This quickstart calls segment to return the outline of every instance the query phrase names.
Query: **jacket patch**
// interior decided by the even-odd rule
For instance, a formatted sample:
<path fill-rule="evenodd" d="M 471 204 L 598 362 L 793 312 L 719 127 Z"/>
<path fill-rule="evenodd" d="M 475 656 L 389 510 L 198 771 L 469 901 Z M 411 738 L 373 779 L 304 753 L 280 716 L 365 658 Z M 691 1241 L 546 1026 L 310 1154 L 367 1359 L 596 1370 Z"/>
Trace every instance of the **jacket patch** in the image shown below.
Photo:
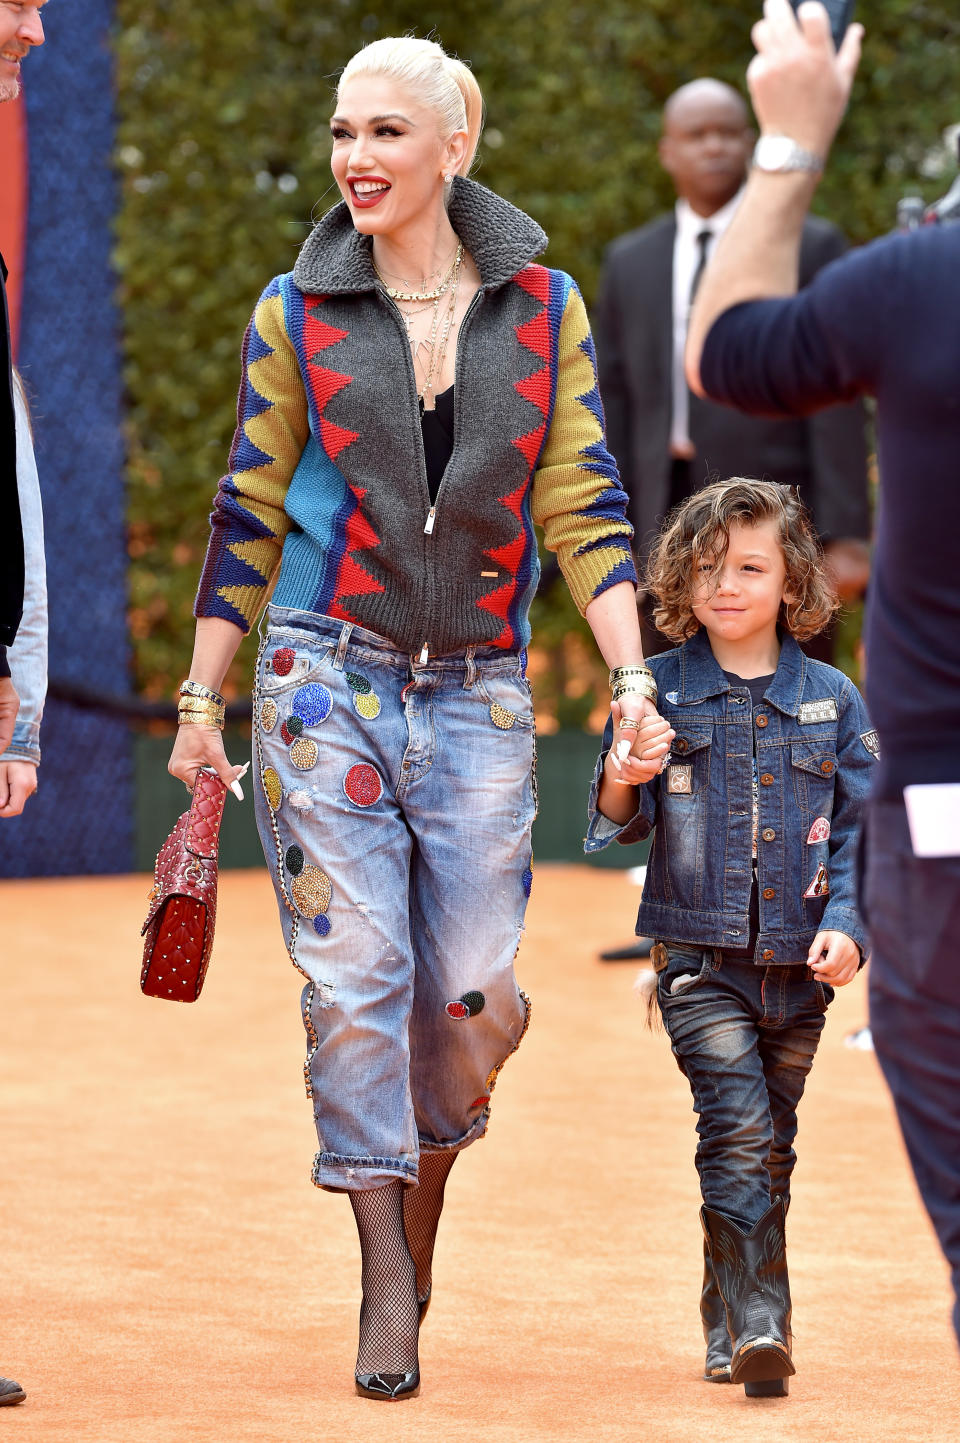
<path fill-rule="evenodd" d="M 880 753 L 879 738 L 876 730 L 871 730 L 864 733 L 860 734 L 860 738 L 868 752 L 876 759 L 880 760 Z"/>
<path fill-rule="evenodd" d="M 836 698 L 828 697 L 802 703 L 799 708 L 798 715 L 798 721 L 801 725 L 834 720 L 838 720 L 838 708 Z"/>
<path fill-rule="evenodd" d="M 829 839 L 831 832 L 830 821 L 824 817 L 818 817 L 811 826 L 806 839 L 806 845 L 812 845 L 825 841 Z"/>
<path fill-rule="evenodd" d="M 817 898 L 829 895 L 829 878 L 825 867 L 822 863 L 818 868 L 815 876 L 803 894 L 805 898 Z"/>
<path fill-rule="evenodd" d="M 675 706 L 678 702 L 678 691 L 670 691 L 665 694 L 665 700 L 670 704 Z"/>
<path fill-rule="evenodd" d="M 692 764 L 675 764 L 669 766 L 667 770 L 667 792 L 675 794 L 692 794 Z"/>

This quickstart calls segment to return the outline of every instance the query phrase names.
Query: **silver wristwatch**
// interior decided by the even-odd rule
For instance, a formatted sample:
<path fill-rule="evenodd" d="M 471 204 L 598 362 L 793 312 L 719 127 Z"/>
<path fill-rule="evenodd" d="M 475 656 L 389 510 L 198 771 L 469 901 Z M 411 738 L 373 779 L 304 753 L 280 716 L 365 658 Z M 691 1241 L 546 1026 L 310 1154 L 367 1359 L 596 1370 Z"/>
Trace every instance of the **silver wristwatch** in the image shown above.
<path fill-rule="evenodd" d="M 824 168 L 823 158 L 803 148 L 787 136 L 779 135 L 763 135 L 757 141 L 753 155 L 752 163 L 755 168 L 768 173 L 781 173 L 797 171 L 820 175 Z"/>

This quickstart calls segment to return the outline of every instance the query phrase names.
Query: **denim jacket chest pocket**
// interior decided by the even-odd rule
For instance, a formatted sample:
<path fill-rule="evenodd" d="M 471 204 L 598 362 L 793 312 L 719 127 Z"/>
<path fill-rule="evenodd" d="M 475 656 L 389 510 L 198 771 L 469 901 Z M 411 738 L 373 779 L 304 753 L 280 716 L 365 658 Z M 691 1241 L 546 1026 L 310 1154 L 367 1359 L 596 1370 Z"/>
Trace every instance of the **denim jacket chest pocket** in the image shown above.
<path fill-rule="evenodd" d="M 705 879 L 705 861 L 711 830 L 710 785 L 712 767 L 723 764 L 713 753 L 713 726 L 674 719 L 677 736 L 672 744 L 669 764 L 660 777 L 660 798 L 655 863 L 661 885 L 672 898 L 675 883 L 678 897 L 693 897 L 699 906 Z"/>
<path fill-rule="evenodd" d="M 793 741 L 790 746 L 790 757 L 794 796 L 801 813 L 829 818 L 832 812 L 833 800 L 838 762 L 836 728 L 829 731 L 824 730 L 813 736 Z"/>

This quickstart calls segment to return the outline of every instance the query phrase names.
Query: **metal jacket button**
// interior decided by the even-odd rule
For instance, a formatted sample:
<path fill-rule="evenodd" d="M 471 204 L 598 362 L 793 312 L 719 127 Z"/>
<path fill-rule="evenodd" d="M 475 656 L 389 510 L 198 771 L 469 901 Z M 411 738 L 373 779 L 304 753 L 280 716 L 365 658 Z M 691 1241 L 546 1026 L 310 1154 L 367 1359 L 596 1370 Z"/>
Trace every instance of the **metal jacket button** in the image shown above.
<path fill-rule="evenodd" d="M 825 759 L 821 764 L 820 769 L 823 774 L 829 775 L 835 770 L 835 765 L 833 761 L 829 759 Z"/>
<path fill-rule="evenodd" d="M 760 781 L 763 786 L 771 786 L 774 782 L 774 778 L 772 774 L 768 773 L 763 773 L 760 778 Z"/>
<path fill-rule="evenodd" d="M 771 887 L 768 887 L 763 889 L 762 895 L 764 899 L 769 900 L 773 899 L 776 896 L 775 889 Z"/>
<path fill-rule="evenodd" d="M 769 842 L 774 840 L 776 836 L 775 829 L 769 827 L 762 830 L 762 840 Z"/>
<path fill-rule="evenodd" d="M 756 724 L 758 728 L 765 728 L 768 724 L 768 715 L 762 714 L 756 717 Z"/>
<path fill-rule="evenodd" d="M 771 949 L 765 949 L 762 954 L 763 960 L 767 961 L 771 961 L 774 957 L 774 951 Z"/>
<path fill-rule="evenodd" d="M 686 738 L 681 737 L 676 739 L 673 744 L 673 749 L 676 751 L 682 753 L 687 751 L 689 743 Z"/>

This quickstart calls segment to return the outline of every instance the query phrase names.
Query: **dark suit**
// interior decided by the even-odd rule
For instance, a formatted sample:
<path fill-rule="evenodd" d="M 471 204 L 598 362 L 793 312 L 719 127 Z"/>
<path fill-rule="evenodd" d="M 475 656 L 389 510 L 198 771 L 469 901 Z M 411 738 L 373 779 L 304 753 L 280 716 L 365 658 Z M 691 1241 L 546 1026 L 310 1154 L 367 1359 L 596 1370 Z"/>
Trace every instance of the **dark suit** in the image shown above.
<path fill-rule="evenodd" d="M 0 676 L 10 675 L 6 659 L 6 646 L 13 642 L 22 616 L 24 564 L 16 469 L 15 422 L 13 397 L 12 358 L 5 286 L 6 268 L 0 255 Z"/>
<path fill-rule="evenodd" d="M 630 500 L 630 516 L 636 531 L 635 545 L 642 565 L 670 502 L 673 340 L 673 257 L 676 223 L 672 212 L 619 238 L 608 248 L 594 320 L 601 392 L 606 414 L 609 447 L 617 459 Z M 766 419 L 751 417 L 690 395 L 689 434 L 696 448 L 691 478 L 695 486 L 732 475 L 758 476 L 798 486 L 822 538 L 868 538 L 870 529 L 863 406 L 859 403 L 832 408 L 808 419 Z M 847 248 L 842 234 L 826 221 L 812 217 L 805 222 L 800 257 L 800 286 Z"/>

